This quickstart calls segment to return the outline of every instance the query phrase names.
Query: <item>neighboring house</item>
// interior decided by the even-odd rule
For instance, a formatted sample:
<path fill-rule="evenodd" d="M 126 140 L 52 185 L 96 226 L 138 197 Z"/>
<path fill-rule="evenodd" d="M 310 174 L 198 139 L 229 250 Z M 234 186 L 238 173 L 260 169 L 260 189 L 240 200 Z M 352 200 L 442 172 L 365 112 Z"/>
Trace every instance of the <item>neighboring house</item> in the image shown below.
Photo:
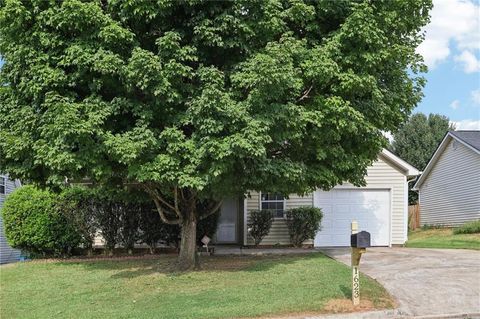
<path fill-rule="evenodd" d="M 225 200 L 222 208 L 216 238 L 216 243 L 223 244 L 252 245 L 254 240 L 248 235 L 247 227 L 250 212 L 259 209 L 271 209 L 275 211 L 275 219 L 269 234 L 262 240 L 261 245 L 286 245 L 290 243 L 287 227 L 284 217 L 284 211 L 288 209 L 303 206 L 313 206 L 322 208 L 324 215 L 322 222 L 322 228 L 313 240 L 305 243 L 312 244 L 316 247 L 341 246 L 350 246 L 350 225 L 352 220 L 358 221 L 360 230 L 370 231 L 372 246 L 382 246 L 403 245 L 407 240 L 408 208 L 408 179 L 420 175 L 418 170 L 387 150 L 383 150 L 376 161 L 367 170 L 366 187 L 358 187 L 348 184 L 340 185 L 329 191 L 318 190 L 306 196 L 290 195 L 288 199 L 278 195 L 252 192 L 247 198 L 237 199 L 233 198 Z"/>
<path fill-rule="evenodd" d="M 13 262 L 20 260 L 21 251 L 17 249 L 14 249 L 8 245 L 7 240 L 5 236 L 3 225 L 3 220 L 0 213 L 0 264 L 8 263 Z M 13 191 L 16 187 L 20 186 L 19 181 L 10 180 L 7 175 L 0 174 L 0 212 L 7 195 Z"/>
<path fill-rule="evenodd" d="M 447 133 L 427 165 L 423 173 L 416 183 L 414 189 L 419 191 L 420 217 L 420 225 L 432 225 L 457 226 L 469 221 L 480 219 L 480 131 L 453 131 Z"/>

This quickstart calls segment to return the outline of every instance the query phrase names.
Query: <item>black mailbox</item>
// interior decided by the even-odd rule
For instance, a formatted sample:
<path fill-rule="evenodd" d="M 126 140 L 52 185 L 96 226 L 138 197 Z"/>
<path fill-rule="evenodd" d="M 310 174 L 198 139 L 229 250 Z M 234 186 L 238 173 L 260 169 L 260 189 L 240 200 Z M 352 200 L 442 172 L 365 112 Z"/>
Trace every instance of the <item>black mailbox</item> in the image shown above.
<path fill-rule="evenodd" d="M 367 248 L 371 246 L 370 241 L 370 233 L 366 231 L 361 231 L 361 232 L 354 234 L 351 235 L 351 247 L 358 248 Z"/>

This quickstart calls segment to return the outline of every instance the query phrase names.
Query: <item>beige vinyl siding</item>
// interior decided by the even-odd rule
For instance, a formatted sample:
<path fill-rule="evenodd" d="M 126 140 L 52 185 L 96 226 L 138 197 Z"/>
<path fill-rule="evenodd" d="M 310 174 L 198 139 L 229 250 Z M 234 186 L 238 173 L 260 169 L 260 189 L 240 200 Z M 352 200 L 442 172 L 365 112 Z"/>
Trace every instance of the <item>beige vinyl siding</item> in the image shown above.
<path fill-rule="evenodd" d="M 372 164 L 367 170 L 367 176 L 365 177 L 367 184 L 366 188 L 383 189 L 389 189 L 391 194 L 391 217 L 390 222 L 391 244 L 404 244 L 406 240 L 406 232 L 405 228 L 406 222 L 406 197 L 405 190 L 406 176 L 399 169 L 388 163 L 381 154 L 377 161 Z M 276 244 L 285 245 L 290 243 L 287 227 L 285 221 L 281 219 L 276 219 L 268 236 L 262 241 L 261 245 L 274 245 Z M 291 195 L 286 201 L 286 209 L 304 206 L 313 206 L 313 193 L 306 196 Z M 258 193 L 252 193 L 246 198 L 247 216 L 247 221 L 249 221 L 249 211 L 260 209 L 260 199 Z M 339 189 L 353 187 L 347 183 L 336 187 Z M 254 240 L 247 234 L 247 245 L 252 245 Z M 308 244 L 314 243 L 309 241 Z"/>
<path fill-rule="evenodd" d="M 6 190 L 5 194 L 0 194 L 0 264 L 9 263 L 17 261 L 20 259 L 21 251 L 13 248 L 8 245 L 7 239 L 4 232 L 3 221 L 1 215 L 1 211 L 4 202 L 9 193 L 13 192 L 17 186 L 16 182 L 7 178 L 6 181 Z M 5 176 L 0 174 L 0 176 L 5 177 Z"/>
<path fill-rule="evenodd" d="M 480 219 L 480 154 L 467 147 L 458 141 L 451 138 L 422 184 L 419 190 L 420 214 L 420 221 L 421 225 L 442 225 L 451 226 L 460 225 L 470 220 Z"/>
<path fill-rule="evenodd" d="M 260 245 L 290 245 L 290 241 L 287 226 L 285 220 L 282 218 L 275 218 L 269 233 L 262 241 Z M 285 209 L 289 209 L 304 206 L 313 206 L 313 195 L 301 196 L 292 193 L 286 201 Z M 249 197 L 246 198 L 247 216 L 247 225 L 250 220 L 250 213 L 251 211 L 260 209 L 260 194 L 256 192 L 251 192 Z M 247 234 L 247 245 L 253 245 L 254 242 L 251 236 Z M 304 244 L 312 244 L 314 241 L 308 241 Z"/>

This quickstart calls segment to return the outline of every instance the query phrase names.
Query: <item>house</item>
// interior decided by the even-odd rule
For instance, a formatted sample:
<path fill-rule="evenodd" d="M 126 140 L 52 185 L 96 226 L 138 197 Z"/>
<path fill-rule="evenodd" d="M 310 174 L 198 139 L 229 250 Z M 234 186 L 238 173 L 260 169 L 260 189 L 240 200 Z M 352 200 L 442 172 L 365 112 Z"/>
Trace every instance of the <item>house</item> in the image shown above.
<path fill-rule="evenodd" d="M 420 215 L 420 225 L 432 225 L 457 226 L 469 221 L 480 219 L 480 131 L 457 131 L 447 132 L 445 136 L 427 165 L 423 173 L 414 186 L 419 193 Z"/>
<path fill-rule="evenodd" d="M 2 217 L 0 213 L 0 264 L 8 263 L 13 262 L 20 260 L 21 251 L 13 248 L 8 245 L 6 237 L 4 231 Z M 2 208 L 7 195 L 13 191 L 16 187 L 20 186 L 20 182 L 9 179 L 7 175 L 0 174 L 0 212 Z"/>
<path fill-rule="evenodd" d="M 247 228 L 250 211 L 261 209 L 274 209 L 275 218 L 269 235 L 264 238 L 260 245 L 286 245 L 290 243 L 287 227 L 284 217 L 285 210 L 302 206 L 313 206 L 321 208 L 324 214 L 322 221 L 322 227 L 314 239 L 305 244 L 312 244 L 316 247 L 345 246 L 350 246 L 350 224 L 352 220 L 358 221 L 360 230 L 370 231 L 372 245 L 379 246 L 403 245 L 407 240 L 408 208 L 408 180 L 420 175 L 418 170 L 387 150 L 383 150 L 376 161 L 367 170 L 366 187 L 356 187 L 350 184 L 339 185 L 329 191 L 318 190 L 305 196 L 300 196 L 292 194 L 287 198 L 277 194 L 260 193 L 254 192 L 244 199 L 229 198 L 224 201 L 221 211 L 216 237 L 216 243 L 223 244 L 253 245 L 253 239 L 249 236 Z"/>

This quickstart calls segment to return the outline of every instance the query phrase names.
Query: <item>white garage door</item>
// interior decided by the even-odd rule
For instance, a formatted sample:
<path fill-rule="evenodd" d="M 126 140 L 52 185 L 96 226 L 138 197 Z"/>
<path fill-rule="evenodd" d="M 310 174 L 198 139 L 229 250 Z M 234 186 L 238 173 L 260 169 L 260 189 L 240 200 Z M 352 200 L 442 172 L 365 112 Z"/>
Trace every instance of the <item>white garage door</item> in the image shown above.
<path fill-rule="evenodd" d="M 314 240 L 315 247 L 336 246 L 350 246 L 351 222 L 355 219 L 359 225 L 359 230 L 365 230 L 371 233 L 371 242 L 372 246 L 388 246 L 390 242 L 390 190 L 345 189 L 335 189 L 327 192 L 321 191 L 316 191 L 314 195 L 314 205 L 322 209 L 324 216 L 322 220 L 322 228 L 317 234 Z"/>

